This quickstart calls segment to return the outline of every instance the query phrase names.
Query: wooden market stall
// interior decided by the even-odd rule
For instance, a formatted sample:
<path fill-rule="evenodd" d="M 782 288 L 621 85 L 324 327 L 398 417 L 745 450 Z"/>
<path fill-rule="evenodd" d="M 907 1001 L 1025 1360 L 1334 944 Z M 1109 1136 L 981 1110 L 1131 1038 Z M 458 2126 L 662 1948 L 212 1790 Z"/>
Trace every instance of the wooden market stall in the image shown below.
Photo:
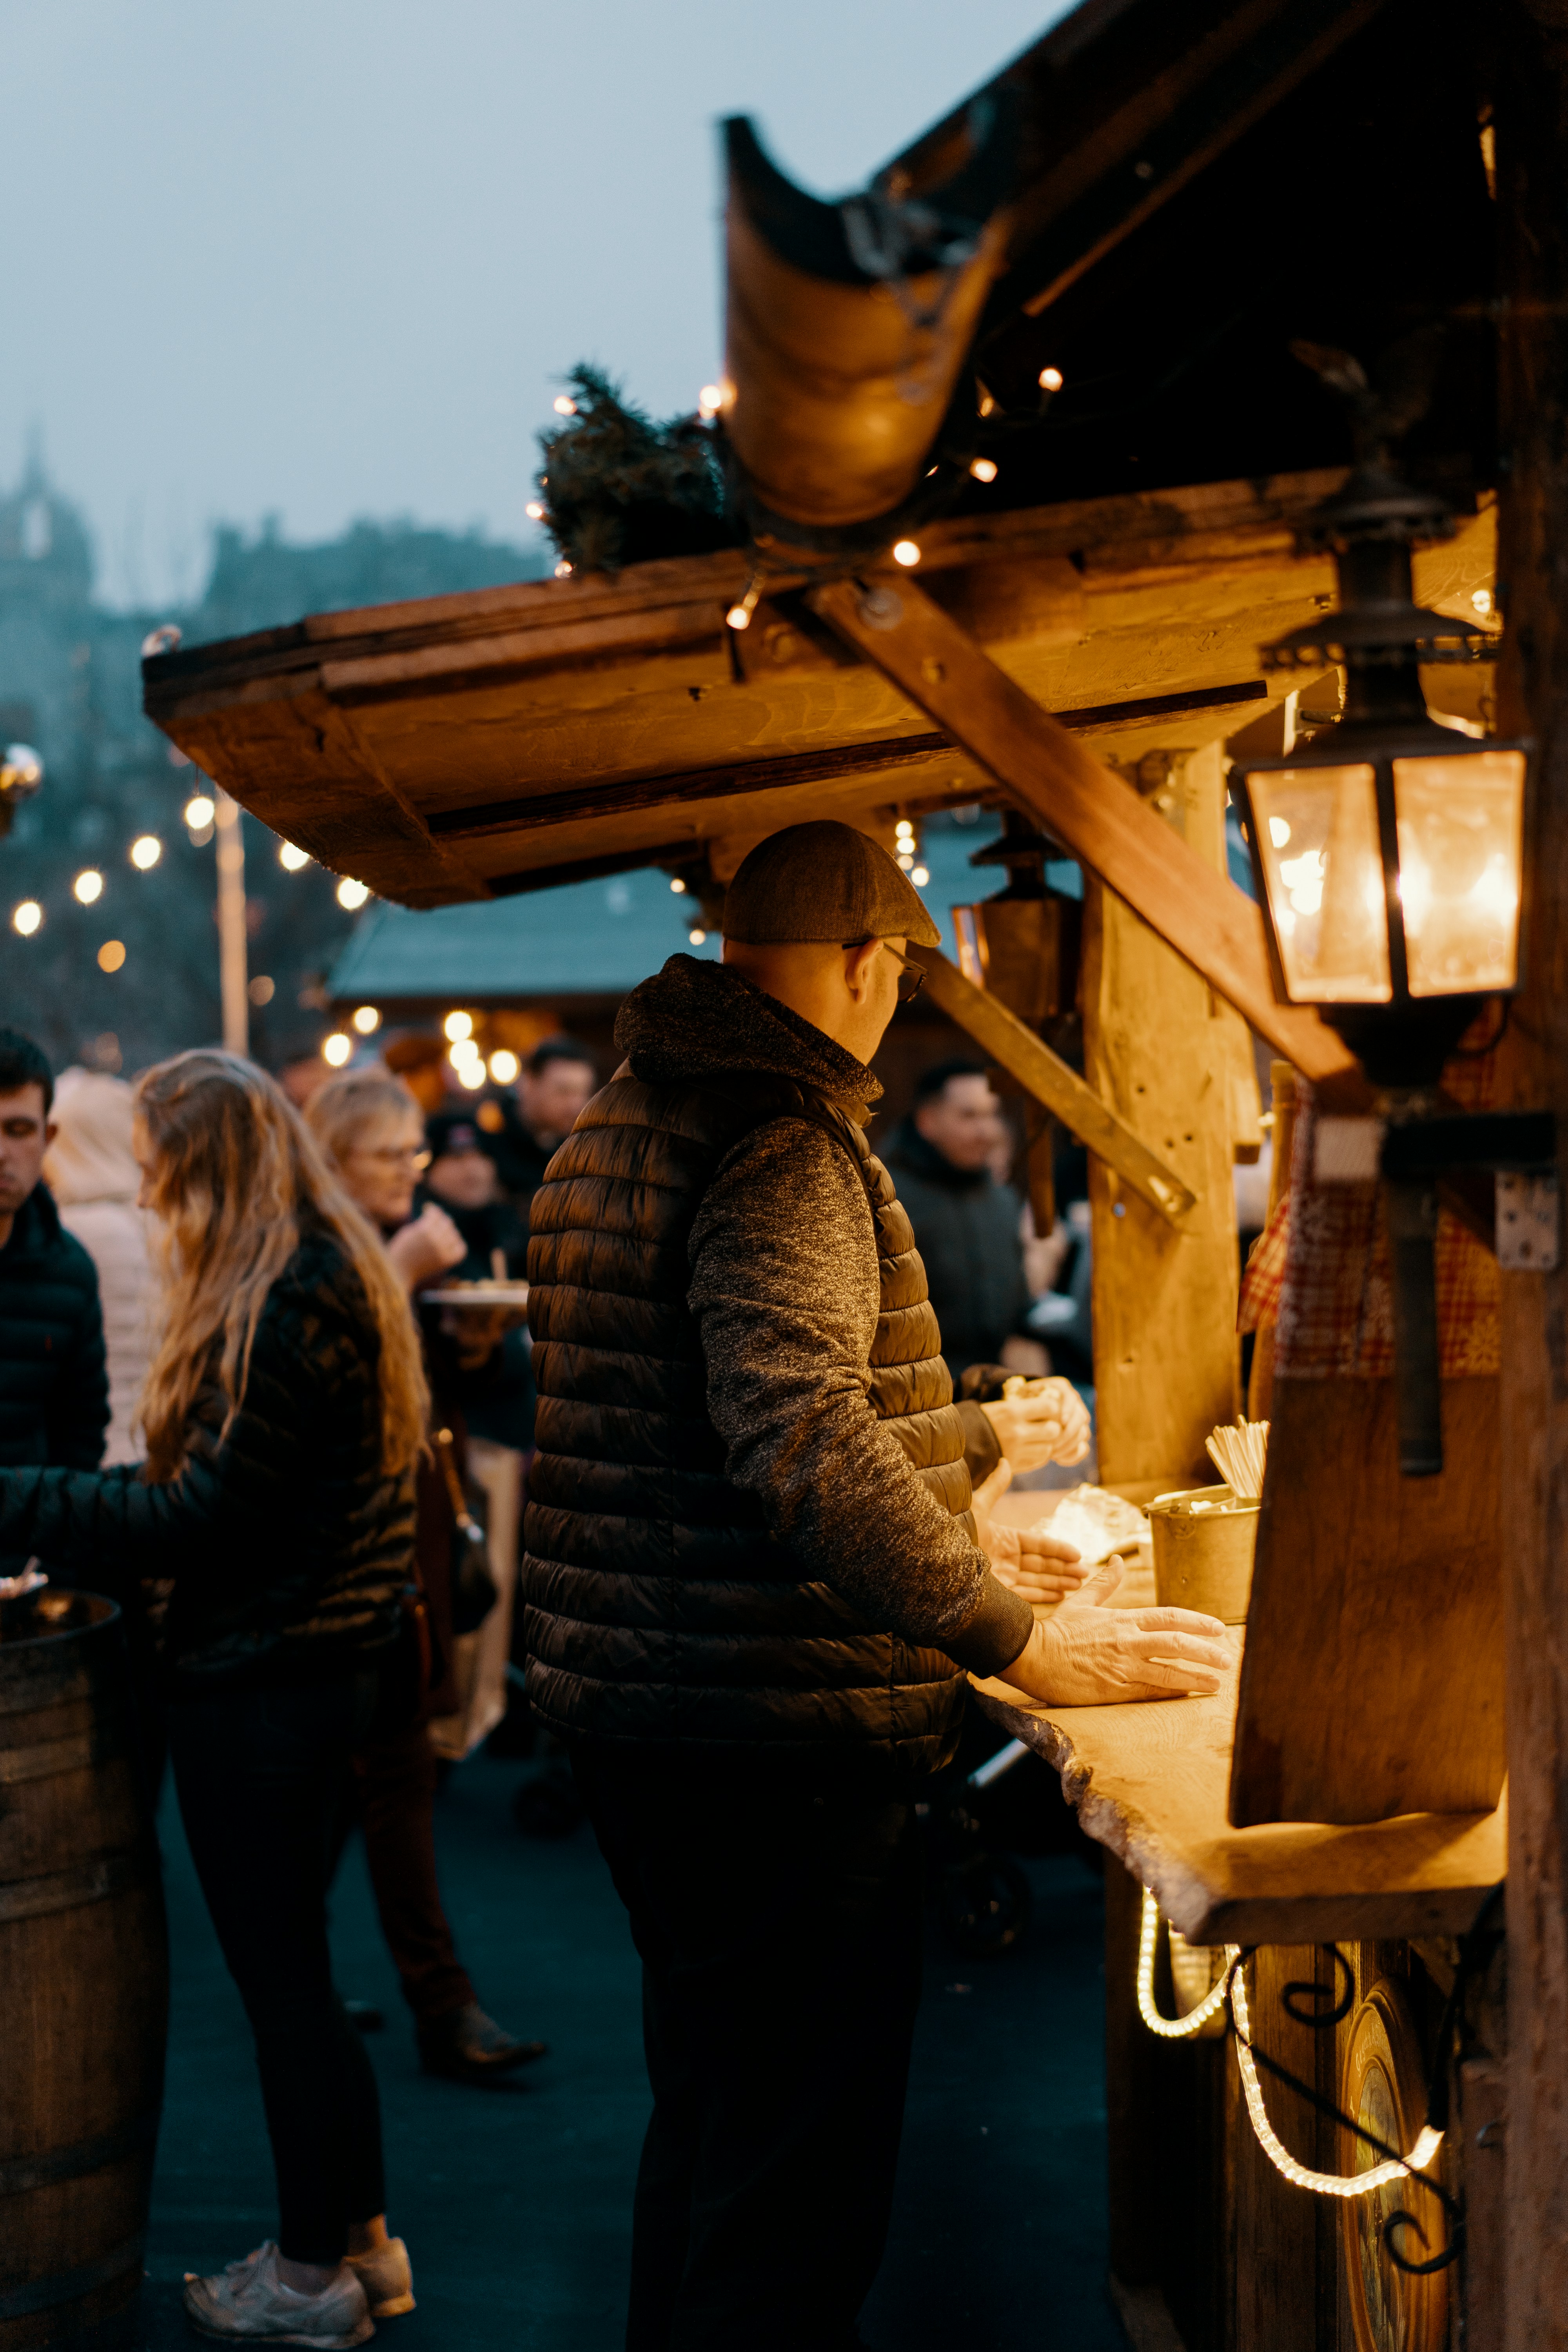
<path fill-rule="evenodd" d="M 1391 1373 L 1375 1162 L 1361 1172 L 1361 1223 L 1309 1215 L 1321 1129 L 1365 1134 L 1383 1098 L 1336 1026 L 1279 992 L 1262 912 L 1226 876 L 1226 777 L 1355 721 L 1356 662 L 1333 635 L 1340 583 L 1317 515 L 1364 458 L 1325 377 L 1383 434 L 1427 520 L 1414 535 L 1424 690 L 1436 711 L 1552 745 L 1564 656 L 1555 582 L 1568 259 L 1559 184 L 1564 64 L 1552 5 L 1473 12 L 1442 0 L 1090 0 L 842 205 L 808 199 L 773 168 L 746 124 L 728 126 L 730 358 L 718 411 L 739 544 L 540 583 L 345 614 L 148 660 L 146 708 L 184 751 L 279 832 L 401 906 L 435 908 L 658 866 L 710 908 L 750 844 L 784 824 L 834 815 L 893 844 L 898 823 L 979 799 L 1040 830 L 1084 869 L 1081 1076 L 1039 1037 L 1041 995 L 973 954 L 928 955 L 933 997 L 1090 1150 L 1100 1475 L 1138 1498 L 1208 1481 L 1203 1439 L 1239 1404 L 1232 1160 L 1258 1139 L 1251 1031 L 1304 1085 L 1268 1476 L 1239 1697 L 1076 1713 L 985 1702 L 1058 1767 L 1086 1828 L 1112 1852 L 1107 1978 L 1114 2269 L 1122 2315 L 1139 2343 L 1276 2351 L 1568 2345 L 1568 2099 L 1563 1621 L 1563 1281 L 1551 1246 L 1497 1272 L 1490 1174 L 1447 1183 L 1436 1237 L 1442 1471 L 1402 1479 L 1404 1396 Z M 1539 763 L 1525 877 L 1529 966 L 1509 1041 L 1452 1101 L 1552 1109 L 1568 1094 L 1556 765 Z M 1361 2199 L 1300 2178 L 1362 2174 L 1373 2158 L 1332 2110 L 1409 2150 L 1435 2086 L 1442 2144 Z M 1316 1357 L 1288 1324 L 1312 1233 L 1333 1276 Z M 1509 1854 L 1507 2009 L 1485 1935 Z M 1163 2035 L 1159 2015 L 1206 2002 L 1214 2034 Z M 1259 654 L 1290 632 L 1302 648 L 1285 669 Z"/>

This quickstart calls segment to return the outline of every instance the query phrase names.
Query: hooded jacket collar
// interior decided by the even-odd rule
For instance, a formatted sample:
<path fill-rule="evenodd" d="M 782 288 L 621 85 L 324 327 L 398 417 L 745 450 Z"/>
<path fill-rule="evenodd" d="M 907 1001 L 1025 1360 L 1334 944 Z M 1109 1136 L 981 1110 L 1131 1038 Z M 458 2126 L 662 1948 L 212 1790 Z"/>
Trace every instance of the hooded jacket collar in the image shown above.
<path fill-rule="evenodd" d="M 760 1076 L 782 1077 L 828 1097 L 846 1108 L 861 1108 L 879 1098 L 883 1087 L 867 1067 L 813 1024 L 745 979 L 733 968 L 677 954 L 625 1000 L 616 1024 L 615 1042 L 641 1082 L 662 1085 Z"/>
<path fill-rule="evenodd" d="M 58 1208 L 47 1182 L 40 1180 L 16 1214 L 4 1254 L 14 1264 L 46 1255 L 62 1232 Z"/>
<path fill-rule="evenodd" d="M 982 1190 L 993 1181 L 988 1166 L 972 1171 L 960 1169 L 916 1128 L 911 1116 L 901 1122 L 886 1156 L 889 1163 L 952 1192 Z"/>

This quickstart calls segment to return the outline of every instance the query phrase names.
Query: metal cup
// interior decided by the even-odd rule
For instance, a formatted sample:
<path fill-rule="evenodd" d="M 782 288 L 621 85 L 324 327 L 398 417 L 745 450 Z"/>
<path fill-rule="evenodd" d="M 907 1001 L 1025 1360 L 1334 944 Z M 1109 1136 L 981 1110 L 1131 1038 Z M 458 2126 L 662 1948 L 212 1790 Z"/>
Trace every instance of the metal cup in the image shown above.
<path fill-rule="evenodd" d="M 1259 1503 L 1239 1500 L 1226 1485 L 1162 1495 L 1149 1506 L 1157 1601 L 1205 1613 L 1227 1623 L 1243 1623 L 1247 1617 L 1258 1518 Z"/>

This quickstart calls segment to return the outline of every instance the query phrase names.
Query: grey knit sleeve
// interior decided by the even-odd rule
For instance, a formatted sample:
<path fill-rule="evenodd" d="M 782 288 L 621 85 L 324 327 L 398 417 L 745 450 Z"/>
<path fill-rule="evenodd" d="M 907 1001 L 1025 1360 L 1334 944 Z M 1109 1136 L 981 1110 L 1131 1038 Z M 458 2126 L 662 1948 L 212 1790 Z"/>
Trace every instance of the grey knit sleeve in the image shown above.
<path fill-rule="evenodd" d="M 869 1356 L 879 1312 L 879 1267 L 866 1188 L 846 1151 L 806 1121 L 780 1120 L 744 1140 L 724 1163 L 705 1196 L 691 1233 L 689 1304 L 701 1333 L 710 1420 L 727 1447 L 727 1475 L 761 1502 L 771 1531 L 811 1572 L 837 1590 L 870 1623 L 918 1645 L 936 1646 L 975 1672 L 996 1672 L 1018 1655 L 1033 1627 L 1028 1604 L 998 1582 L 963 1528 L 931 1494 L 869 1403 Z"/>

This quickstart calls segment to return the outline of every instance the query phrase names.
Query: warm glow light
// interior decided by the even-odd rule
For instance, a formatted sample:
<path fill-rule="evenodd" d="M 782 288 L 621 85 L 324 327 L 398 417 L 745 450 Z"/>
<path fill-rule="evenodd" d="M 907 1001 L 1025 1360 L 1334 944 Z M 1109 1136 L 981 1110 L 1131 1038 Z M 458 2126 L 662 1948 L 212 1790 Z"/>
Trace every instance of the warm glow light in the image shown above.
<path fill-rule="evenodd" d="M 100 896 L 103 888 L 102 874 L 94 869 L 85 869 L 76 877 L 72 887 L 74 897 L 84 905 L 93 904 Z"/>
<path fill-rule="evenodd" d="M 751 620 L 751 613 L 743 604 L 738 604 L 728 610 L 726 616 L 727 625 L 734 631 L 743 631 L 749 627 Z"/>
<path fill-rule="evenodd" d="M 922 888 L 928 885 L 931 879 L 929 871 L 925 866 L 917 865 L 911 869 L 910 879 L 915 887 Z"/>
<path fill-rule="evenodd" d="M 555 397 L 552 403 L 553 412 L 562 416 L 570 416 L 577 414 L 577 404 L 566 394 L 560 394 Z"/>
<path fill-rule="evenodd" d="M 1271 843 L 1277 849 L 1288 845 L 1291 837 L 1291 831 L 1289 822 L 1276 815 L 1268 820 L 1268 831 Z"/>
<path fill-rule="evenodd" d="M 380 1026 L 382 1016 L 379 1009 L 372 1005 L 362 1005 L 355 1010 L 352 1017 L 353 1028 L 362 1035 L 369 1036 Z"/>
<path fill-rule="evenodd" d="M 509 1086 L 514 1083 L 520 1075 L 521 1066 L 519 1056 L 510 1049 L 500 1048 L 489 1055 L 489 1069 L 491 1079 L 497 1085 Z"/>
<path fill-rule="evenodd" d="M 131 862 L 141 871 L 148 871 L 157 865 L 161 857 L 163 845 L 156 836 L 148 835 L 139 837 L 132 845 L 130 851 Z"/>
<path fill-rule="evenodd" d="M 288 841 L 281 841 L 279 849 L 279 861 L 287 871 L 293 872 L 300 871 L 311 862 L 309 854 Z"/>
<path fill-rule="evenodd" d="M 483 1057 L 476 1042 L 471 1037 L 455 1040 L 448 1047 L 447 1057 L 453 1068 L 460 1074 L 471 1066 L 482 1064 Z"/>
<path fill-rule="evenodd" d="M 998 467 L 994 461 L 984 457 L 977 457 L 970 464 L 969 472 L 973 478 L 984 484 L 989 484 L 997 478 Z"/>
<path fill-rule="evenodd" d="M 323 1042 L 321 1049 L 322 1056 L 330 1066 L 335 1068 L 341 1067 L 347 1063 L 353 1051 L 353 1042 L 346 1034 L 339 1032 L 329 1034 Z"/>
<path fill-rule="evenodd" d="M 721 385 L 714 383 L 702 385 L 699 396 L 699 408 L 703 416 L 710 416 L 718 412 L 724 404 L 724 391 Z"/>
<path fill-rule="evenodd" d="M 1409 983 L 1413 997 L 1511 989 L 1517 978 L 1518 882 L 1521 867 L 1525 754 L 1518 751 L 1491 751 L 1394 760 L 1394 783 Z"/>
<path fill-rule="evenodd" d="M 906 818 L 898 820 L 895 825 L 895 834 L 901 838 L 912 838 L 914 830 L 912 821 Z"/>
<path fill-rule="evenodd" d="M 921 559 L 921 551 L 917 542 L 905 539 L 896 541 L 891 551 L 894 561 L 907 569 L 917 565 Z"/>
<path fill-rule="evenodd" d="M 693 928 L 689 932 L 689 940 L 690 944 L 694 946 L 700 946 L 705 943 L 708 935 L 705 929 L 701 928 Z"/>
<path fill-rule="evenodd" d="M 126 961 L 126 950 L 123 942 L 117 940 L 110 940 L 102 944 L 98 951 L 97 960 L 100 969 L 108 973 L 117 972 Z"/>
<path fill-rule="evenodd" d="M 907 874 L 912 869 L 914 859 L 912 850 L 901 849 L 897 860 L 901 869 Z"/>
<path fill-rule="evenodd" d="M 558 579 L 564 579 L 572 576 L 574 568 L 570 561 L 564 557 L 561 557 L 553 567 L 553 576 Z"/>
<path fill-rule="evenodd" d="M 1047 366 L 1040 372 L 1037 381 L 1041 389 L 1052 393 L 1059 391 L 1062 387 L 1064 381 L 1061 372 L 1054 366 Z"/>
<path fill-rule="evenodd" d="M 211 798 L 204 794 L 196 794 L 186 803 L 183 813 L 184 820 L 192 831 L 200 831 L 213 824 L 216 817 L 216 805 Z"/>
<path fill-rule="evenodd" d="M 352 877 L 345 877 L 339 882 L 336 893 L 337 902 L 347 911 L 357 911 L 366 904 L 371 895 L 368 886 Z"/>
<path fill-rule="evenodd" d="M 13 911 L 12 921 L 14 929 L 23 937 L 31 937 L 38 930 L 44 919 L 42 907 L 35 900 L 28 899 L 19 903 Z"/>
<path fill-rule="evenodd" d="M 1388 1003 L 1392 990 L 1374 775 L 1371 763 L 1348 763 L 1251 773 L 1247 781 L 1260 835 L 1261 863 L 1289 995 L 1298 1003 Z"/>
<path fill-rule="evenodd" d="M 472 1039 L 474 1024 L 472 1014 L 462 1011 L 454 1011 L 446 1016 L 443 1026 L 445 1035 L 451 1042 Z"/>
<path fill-rule="evenodd" d="M 1493 598 L 1491 593 L 1484 588 L 1472 593 L 1471 601 L 1474 609 L 1479 614 L 1488 616 L 1493 610 Z"/>
<path fill-rule="evenodd" d="M 1226 1969 L 1208 1993 L 1194 2009 L 1176 2019 L 1166 2019 L 1158 2011 L 1153 1990 L 1159 1915 L 1157 1898 L 1147 1887 L 1143 1892 L 1136 1983 L 1137 2002 L 1142 2021 L 1151 2032 L 1163 2039 L 1173 2040 L 1194 2037 L 1225 2003 L 1240 1948 L 1226 1948 Z"/>
<path fill-rule="evenodd" d="M 542 502 L 536 499 L 528 502 L 525 508 L 525 513 L 528 519 L 537 522 L 544 519 L 547 509 Z"/>
<path fill-rule="evenodd" d="M 670 878 L 669 887 L 671 892 L 678 895 L 686 893 L 688 886 L 685 881 L 678 876 Z"/>
<path fill-rule="evenodd" d="M 276 992 L 276 984 L 270 976 L 260 974 L 253 978 L 248 984 L 247 994 L 252 1004 L 262 1009 L 271 1002 Z"/>

